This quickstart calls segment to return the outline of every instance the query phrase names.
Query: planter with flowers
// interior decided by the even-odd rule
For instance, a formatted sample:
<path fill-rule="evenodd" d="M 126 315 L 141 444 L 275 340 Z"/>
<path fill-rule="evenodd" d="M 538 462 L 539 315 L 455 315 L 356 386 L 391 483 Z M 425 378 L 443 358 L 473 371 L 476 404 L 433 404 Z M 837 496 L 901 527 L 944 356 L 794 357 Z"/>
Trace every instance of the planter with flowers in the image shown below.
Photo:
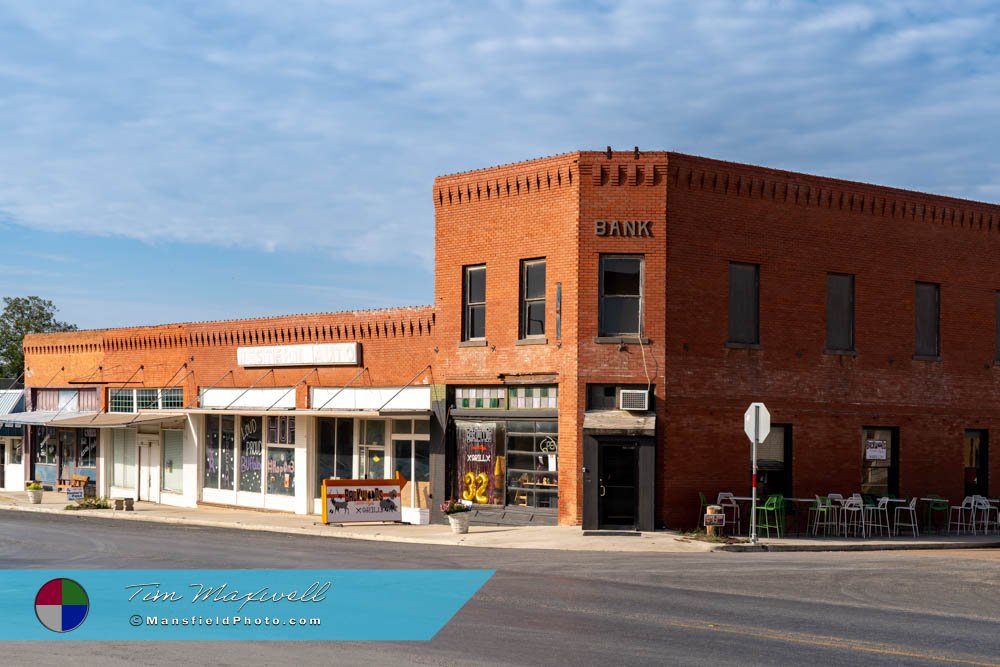
<path fill-rule="evenodd" d="M 30 503 L 35 504 L 39 504 L 42 502 L 43 490 L 43 485 L 37 482 L 32 482 L 26 486 L 26 490 Z"/>
<path fill-rule="evenodd" d="M 471 507 L 453 500 L 445 501 L 441 506 L 441 511 L 447 516 L 453 532 L 457 534 L 464 534 L 468 533 L 469 527 L 469 521 L 471 514 Z"/>

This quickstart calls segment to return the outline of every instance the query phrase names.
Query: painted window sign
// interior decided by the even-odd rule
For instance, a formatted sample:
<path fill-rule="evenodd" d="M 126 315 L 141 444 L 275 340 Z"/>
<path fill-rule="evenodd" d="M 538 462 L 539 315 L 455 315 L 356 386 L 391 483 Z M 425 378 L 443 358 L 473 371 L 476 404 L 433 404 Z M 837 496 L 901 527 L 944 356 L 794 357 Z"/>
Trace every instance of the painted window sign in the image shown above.
<path fill-rule="evenodd" d="M 261 477 L 263 461 L 263 417 L 241 417 L 240 424 L 239 490 L 244 492 L 261 493 Z"/>
<path fill-rule="evenodd" d="M 502 501 L 503 492 L 501 487 L 504 474 L 504 464 L 502 459 L 496 457 L 496 424 L 492 422 L 460 422 L 456 424 L 458 439 L 458 485 L 461 490 L 461 499 L 480 504 L 494 504 Z"/>
<path fill-rule="evenodd" d="M 267 451 L 267 494 L 295 496 L 295 475 L 294 448 L 268 446 Z"/>

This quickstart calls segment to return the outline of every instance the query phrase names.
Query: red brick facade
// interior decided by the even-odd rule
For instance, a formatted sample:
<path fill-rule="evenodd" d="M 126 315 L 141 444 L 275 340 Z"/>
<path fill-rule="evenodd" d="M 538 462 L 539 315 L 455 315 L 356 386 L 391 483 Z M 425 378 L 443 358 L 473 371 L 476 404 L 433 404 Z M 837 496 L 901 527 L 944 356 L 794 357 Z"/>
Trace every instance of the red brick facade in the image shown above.
<path fill-rule="evenodd" d="M 663 152 L 579 152 L 437 178 L 433 186 L 436 261 L 434 306 L 31 336 L 25 340 L 27 386 L 78 386 L 81 381 L 123 382 L 142 364 L 141 379 L 147 386 L 163 386 L 183 377 L 186 406 L 196 406 L 199 387 L 245 387 L 260 380 L 266 369 L 239 369 L 234 354 L 238 346 L 361 341 L 369 386 L 400 386 L 429 364 L 426 383 L 446 386 L 508 384 L 554 375 L 559 388 L 559 522 L 577 526 L 583 518 L 583 423 L 589 383 L 654 385 L 656 414 L 656 524 L 683 527 L 696 523 L 697 493 L 749 492 L 749 445 L 742 431 L 742 412 L 751 401 L 765 401 L 775 423 L 792 425 L 792 493 L 797 496 L 858 489 L 862 464 L 861 429 L 872 425 L 899 428 L 899 493 L 957 498 L 963 494 L 963 430 L 975 428 L 1000 434 L 1000 369 L 995 362 L 995 295 L 1000 286 L 1000 207 Z M 598 340 L 599 265 L 601 254 L 641 254 L 644 258 L 643 343 Z M 727 347 L 728 267 L 734 261 L 760 265 L 760 345 L 753 347 Z M 825 353 L 826 275 L 831 272 L 855 275 L 855 354 Z M 545 341 L 518 341 L 520 261 L 546 258 Z M 940 361 L 914 360 L 914 281 L 940 283 Z M 486 338 L 482 345 L 462 345 L 463 266 L 486 264 Z M 324 367 L 297 388 L 297 406 L 308 407 L 308 386 L 344 386 L 359 369 Z M 598 236 L 597 221 L 646 221 L 648 236 Z M 290 386 L 301 381 L 309 369 L 277 369 L 258 386 Z M 1000 488 L 1000 453 L 992 457 L 990 476 Z M 560 336 L 556 336 L 556 285 L 561 285 Z"/>

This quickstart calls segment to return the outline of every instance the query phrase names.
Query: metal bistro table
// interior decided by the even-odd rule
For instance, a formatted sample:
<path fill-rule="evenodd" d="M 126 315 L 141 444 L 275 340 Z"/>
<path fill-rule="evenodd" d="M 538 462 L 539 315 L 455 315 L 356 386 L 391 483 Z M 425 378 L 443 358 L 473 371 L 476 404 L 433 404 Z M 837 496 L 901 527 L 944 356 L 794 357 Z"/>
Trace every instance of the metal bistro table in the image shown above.
<path fill-rule="evenodd" d="M 803 498 L 785 497 L 785 501 L 794 503 L 796 505 L 792 525 L 790 526 L 786 518 L 786 533 L 790 534 L 793 533 L 797 535 L 807 534 L 809 530 L 808 522 L 809 508 L 816 504 L 816 498 Z"/>

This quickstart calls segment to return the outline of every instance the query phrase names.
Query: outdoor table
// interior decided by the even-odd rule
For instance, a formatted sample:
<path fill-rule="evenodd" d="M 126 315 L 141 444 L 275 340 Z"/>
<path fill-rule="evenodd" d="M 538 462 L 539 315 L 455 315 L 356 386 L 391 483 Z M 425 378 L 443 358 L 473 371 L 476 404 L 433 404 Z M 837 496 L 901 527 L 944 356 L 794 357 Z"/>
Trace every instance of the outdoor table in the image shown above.
<path fill-rule="evenodd" d="M 930 508 L 931 504 L 938 502 L 944 502 L 950 509 L 951 503 L 949 499 L 942 498 L 921 497 L 917 499 L 925 503 L 926 503 L 925 512 L 924 532 L 930 532 L 933 528 L 931 510 Z"/>
<path fill-rule="evenodd" d="M 788 531 L 800 535 L 808 532 L 808 508 L 816 503 L 815 497 L 811 498 L 800 498 L 786 497 L 785 500 L 799 505 L 805 505 L 805 507 L 796 507 L 795 512 L 794 531 Z M 801 530 L 804 524 L 806 530 Z"/>

